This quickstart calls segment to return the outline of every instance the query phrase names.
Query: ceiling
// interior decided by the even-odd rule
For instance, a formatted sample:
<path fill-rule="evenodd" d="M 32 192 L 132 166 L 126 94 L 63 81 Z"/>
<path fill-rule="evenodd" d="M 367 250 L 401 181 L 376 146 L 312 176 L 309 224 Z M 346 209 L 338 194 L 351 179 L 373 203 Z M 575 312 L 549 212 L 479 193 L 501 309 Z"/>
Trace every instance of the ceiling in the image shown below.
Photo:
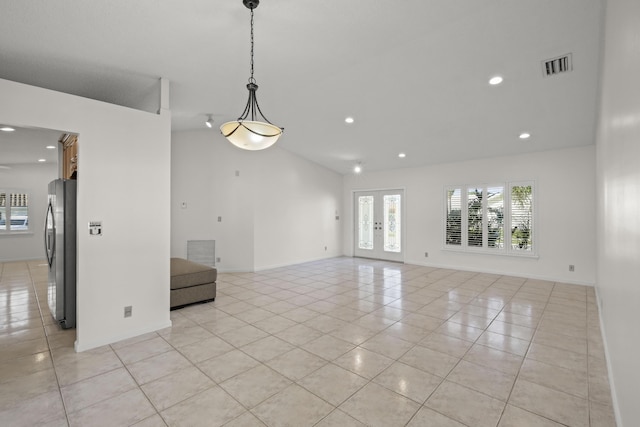
<path fill-rule="evenodd" d="M 58 151 L 60 147 L 59 141 L 64 132 L 47 129 L 27 128 L 23 127 L 13 126 L 14 132 L 8 132 L 0 131 L 0 172 L 11 169 L 14 165 L 21 165 L 39 163 L 57 163 L 58 159 Z"/>
<path fill-rule="evenodd" d="M 337 0 L 308 1 L 292 0 L 263 0 L 255 12 L 255 70 L 260 106 L 269 120 L 286 129 L 277 145 L 341 173 L 350 173 L 354 164 L 361 161 L 364 171 L 408 167 L 594 144 L 599 77 L 603 0 L 380 0 L 365 2 Z M 11 80 L 149 111 L 158 110 L 160 76 L 171 81 L 172 131 L 203 130 L 207 114 L 212 114 L 216 124 L 211 132 L 212 144 L 226 144 L 216 127 L 239 116 L 249 95 L 245 87 L 249 73 L 249 13 L 240 0 L 189 0 L 179 1 L 143 0 L 3 0 L 0 15 L 0 78 Z M 571 52 L 574 71 L 544 78 L 542 61 Z M 487 83 L 493 75 L 502 75 L 505 81 L 496 87 Z M 526 131 L 532 135 L 527 141 L 520 140 L 517 135 Z M 348 115 L 356 120 L 349 126 L 343 121 Z"/>

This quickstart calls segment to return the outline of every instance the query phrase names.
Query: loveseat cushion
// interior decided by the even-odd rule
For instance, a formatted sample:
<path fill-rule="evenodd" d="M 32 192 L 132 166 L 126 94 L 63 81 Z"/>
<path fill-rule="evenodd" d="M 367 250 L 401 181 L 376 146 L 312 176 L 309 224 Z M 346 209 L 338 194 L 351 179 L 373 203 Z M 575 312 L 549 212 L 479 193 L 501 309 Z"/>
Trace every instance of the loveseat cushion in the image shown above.
<path fill-rule="evenodd" d="M 216 282 L 217 276 L 217 269 L 180 258 L 171 258 L 170 269 L 170 290 L 179 289 L 203 284 Z"/>

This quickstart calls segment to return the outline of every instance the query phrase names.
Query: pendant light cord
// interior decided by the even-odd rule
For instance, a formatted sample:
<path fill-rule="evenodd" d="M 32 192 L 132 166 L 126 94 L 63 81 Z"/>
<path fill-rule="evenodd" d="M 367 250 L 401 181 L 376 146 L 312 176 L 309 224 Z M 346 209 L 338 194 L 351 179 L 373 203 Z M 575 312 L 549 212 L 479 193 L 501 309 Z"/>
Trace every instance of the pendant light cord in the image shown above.
<path fill-rule="evenodd" d="M 250 64 L 250 77 L 249 82 L 251 83 L 255 83 L 254 74 L 254 12 L 252 7 L 250 10 L 250 15 L 251 17 L 250 22 L 251 32 L 250 30 L 251 49 L 250 53 L 251 57 Z"/>

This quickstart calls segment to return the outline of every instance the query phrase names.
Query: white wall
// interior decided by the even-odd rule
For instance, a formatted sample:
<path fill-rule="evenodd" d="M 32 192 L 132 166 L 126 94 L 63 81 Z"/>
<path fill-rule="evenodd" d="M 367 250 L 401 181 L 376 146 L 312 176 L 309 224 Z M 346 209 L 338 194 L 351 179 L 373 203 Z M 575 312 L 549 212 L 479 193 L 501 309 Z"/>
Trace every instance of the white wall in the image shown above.
<path fill-rule="evenodd" d="M 582 148 L 534 153 L 520 156 L 513 156 L 431 166 L 378 172 L 364 172 L 360 175 L 346 176 L 344 182 L 344 204 L 347 208 L 344 223 L 344 253 L 351 256 L 353 252 L 353 191 L 365 189 L 405 189 L 405 230 L 406 234 L 405 263 L 488 272 L 591 285 L 595 283 L 595 146 L 587 146 Z M 512 256 L 463 253 L 443 250 L 444 188 L 451 185 L 487 184 L 534 180 L 537 212 L 536 235 L 539 259 Z M 575 272 L 568 272 L 569 263 L 575 265 Z M 424 257 L 425 252 L 429 252 L 429 258 Z"/>
<path fill-rule="evenodd" d="M 627 427 L 640 425 L 640 407 L 637 402 L 640 391 L 640 275 L 640 82 L 640 3 L 636 0 L 608 0 L 606 13 L 605 40 L 600 119 L 597 143 L 598 235 L 598 259 L 597 289 L 601 303 L 600 307 L 612 383 L 619 425 Z"/>
<path fill-rule="evenodd" d="M 0 169 L 0 188 L 6 190 L 19 190 L 27 192 L 29 196 L 29 232 L 24 234 L 0 235 L 0 262 L 20 260 L 28 260 L 44 258 L 43 227 L 47 203 L 48 183 L 58 177 L 58 167 L 56 163 L 46 163 L 44 164 L 30 164 L 12 165 L 10 169 Z M 57 140 L 47 142 L 49 144 L 57 144 Z"/>
<path fill-rule="evenodd" d="M 216 239 L 216 256 L 222 259 L 217 265 L 220 271 L 251 271 L 341 255 L 341 222 L 335 220 L 335 210 L 341 210 L 342 176 L 292 154 L 275 146 L 262 152 L 249 152 L 233 147 L 215 130 L 204 129 L 200 131 L 176 132 L 172 134 L 172 200 L 171 255 L 178 257 L 186 257 L 186 240 Z M 182 202 L 186 203 L 186 209 L 181 208 Z"/>
<path fill-rule="evenodd" d="M 217 130 L 208 130 L 172 133 L 171 226 L 171 256 L 187 258 L 187 240 L 216 240 L 216 256 L 222 259 L 217 265 L 219 271 L 253 271 L 253 263 L 254 215 L 253 211 L 252 176 L 253 170 L 250 153 L 234 148 L 219 137 Z M 180 207 L 184 201 L 186 208 Z M 220 216 L 222 221 L 218 222 Z"/>
<path fill-rule="evenodd" d="M 158 115 L 7 81 L 0 79 L 0 123 L 65 130 L 79 134 L 78 228 L 77 305 L 78 319 L 76 349 L 80 351 L 169 326 L 169 303 L 170 207 L 169 203 L 170 181 L 170 112 L 165 110 Z M 103 237 L 88 236 L 88 221 L 103 221 Z M 133 317 L 123 319 L 123 307 L 133 305 Z"/>
<path fill-rule="evenodd" d="M 279 149 L 258 152 L 254 159 L 256 167 L 255 205 L 255 238 L 254 255 L 255 269 L 259 270 L 330 257 L 340 256 L 342 252 L 342 176 L 321 166 L 303 159 L 289 152 Z M 341 218 L 336 220 L 336 214 Z"/>

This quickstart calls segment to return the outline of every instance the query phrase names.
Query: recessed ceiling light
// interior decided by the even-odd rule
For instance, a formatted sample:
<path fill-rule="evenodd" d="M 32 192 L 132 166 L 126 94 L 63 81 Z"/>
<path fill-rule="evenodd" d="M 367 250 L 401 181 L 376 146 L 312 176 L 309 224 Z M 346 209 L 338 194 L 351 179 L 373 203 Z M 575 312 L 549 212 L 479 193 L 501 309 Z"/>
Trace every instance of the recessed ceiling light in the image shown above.
<path fill-rule="evenodd" d="M 362 168 L 360 164 L 357 164 L 354 168 L 354 170 L 353 168 L 354 173 L 358 174 L 362 172 Z"/>
<path fill-rule="evenodd" d="M 12 132 L 16 130 L 15 129 L 11 127 L 5 126 L 6 127 L 2 127 L 1 126 L 0 131 L 8 132 Z"/>
<path fill-rule="evenodd" d="M 46 159 L 40 158 L 42 159 L 38 159 L 38 162 L 46 162 Z"/>
<path fill-rule="evenodd" d="M 354 118 L 352 117 L 346 117 L 345 120 L 346 123 L 351 124 L 354 122 Z"/>
<path fill-rule="evenodd" d="M 520 139 L 526 139 L 530 138 L 531 135 L 528 133 L 524 132 L 525 133 L 521 133 L 519 136 Z"/>
<path fill-rule="evenodd" d="M 489 84 L 493 85 L 497 85 L 502 83 L 503 82 L 503 78 L 500 76 L 494 76 L 489 80 Z"/>
<path fill-rule="evenodd" d="M 398 157 L 401 158 L 405 158 L 406 156 L 406 154 L 402 152 L 398 154 Z"/>
<path fill-rule="evenodd" d="M 49 149 L 51 150 L 56 148 L 56 146 L 50 145 L 49 145 L 44 148 Z"/>

